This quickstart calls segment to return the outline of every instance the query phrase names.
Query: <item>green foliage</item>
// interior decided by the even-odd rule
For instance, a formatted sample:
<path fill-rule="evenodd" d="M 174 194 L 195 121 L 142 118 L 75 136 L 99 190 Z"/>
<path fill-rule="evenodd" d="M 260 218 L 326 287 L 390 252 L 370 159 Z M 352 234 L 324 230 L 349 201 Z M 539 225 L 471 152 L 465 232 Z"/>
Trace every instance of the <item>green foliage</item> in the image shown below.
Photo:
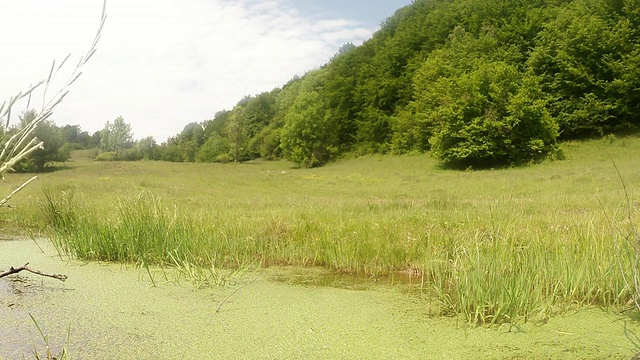
<path fill-rule="evenodd" d="M 275 89 L 270 92 L 266 92 L 255 96 L 247 96 L 238 102 L 231 111 L 219 111 L 214 118 L 201 123 L 193 122 L 187 125 L 181 133 L 169 139 L 158 148 L 158 158 L 166 161 L 181 162 L 214 162 L 221 154 L 226 153 L 236 162 L 245 161 L 260 156 L 264 140 L 273 141 L 272 137 L 265 137 L 266 133 L 262 131 L 268 126 L 275 115 L 276 107 L 276 99 L 279 89 Z M 269 148 L 270 144 L 263 147 Z M 220 159 L 226 160 L 226 156 Z"/>
<path fill-rule="evenodd" d="M 598 134 L 599 135 L 616 130 L 632 128 L 638 126 L 637 91 L 640 81 L 634 74 L 637 70 L 637 49 L 640 44 L 636 31 L 624 14 L 633 3 L 629 2 L 624 10 L 619 6 L 623 2 L 607 1 L 592 1 L 576 0 L 561 10 L 555 19 L 545 24 L 544 29 L 538 36 L 537 45 L 531 55 L 528 65 L 538 74 L 542 75 L 544 89 L 552 99 L 549 106 L 551 113 L 558 121 L 563 137 L 575 137 Z"/>
<path fill-rule="evenodd" d="M 68 160 L 70 155 L 70 147 L 65 145 L 62 133 L 62 129 L 57 127 L 51 120 L 46 120 L 39 123 L 31 135 L 31 138 L 35 137 L 44 143 L 43 148 L 36 150 L 15 166 L 15 171 L 28 172 L 42 172 L 48 165 L 58 162 L 64 162 Z M 29 110 L 20 117 L 20 126 L 26 126 L 36 118 L 37 114 L 35 110 Z"/>
<path fill-rule="evenodd" d="M 153 137 L 149 136 L 138 141 L 135 147 L 139 154 L 140 158 L 147 160 L 159 160 L 159 152 L 157 143 Z"/>
<path fill-rule="evenodd" d="M 305 79 L 301 91 L 288 111 L 285 117 L 285 122 L 281 134 L 281 146 L 284 157 L 302 167 L 312 167 L 321 165 L 330 161 L 337 151 L 338 143 L 332 113 L 326 109 L 324 102 L 316 89 L 322 86 L 322 78 L 310 73 Z"/>
<path fill-rule="evenodd" d="M 88 149 L 101 146 L 100 145 L 99 137 L 98 139 L 95 138 L 86 131 L 82 131 L 80 125 L 65 125 L 60 128 L 61 135 L 64 143 L 68 145 L 71 149 L 75 150 L 82 149 Z"/>
<path fill-rule="evenodd" d="M 515 63 L 518 56 L 518 50 L 508 45 L 501 46 L 492 27 L 485 26 L 477 37 L 467 31 L 462 27 L 456 27 L 450 35 L 447 46 L 431 52 L 416 72 L 413 82 L 413 96 L 414 100 L 392 118 L 393 135 L 391 141 L 391 147 L 394 153 L 423 152 L 431 148 L 429 140 L 433 134 L 434 121 L 431 117 L 431 113 L 439 104 L 437 98 L 442 95 L 434 87 L 434 83 L 443 79 L 456 78 L 478 69 L 480 63 L 484 61 L 502 61 L 508 63 Z"/>
<path fill-rule="evenodd" d="M 220 111 L 216 113 L 213 119 L 205 121 L 203 124 L 204 130 L 204 135 L 206 139 L 214 133 L 220 134 L 225 124 L 231 113 L 231 111 L 223 110 L 225 111 Z"/>
<path fill-rule="evenodd" d="M 198 153 L 199 149 L 205 142 L 204 131 L 204 127 L 200 124 L 196 122 L 193 122 L 186 125 L 183 129 L 183 131 L 170 141 L 181 149 L 181 161 L 194 162 Z"/>
<path fill-rule="evenodd" d="M 227 158 L 232 159 L 229 153 L 231 149 L 231 145 L 227 138 L 223 137 L 217 133 L 212 133 L 200 149 L 196 157 L 196 162 L 216 162 L 220 159 L 225 159 Z M 226 157 L 220 157 L 224 155 L 228 155 Z"/>
<path fill-rule="evenodd" d="M 131 130 L 131 125 L 125 122 L 121 116 L 116 118 L 113 123 L 108 121 L 103 129 L 100 133 L 100 141 L 102 149 L 107 152 L 114 152 L 117 158 L 119 157 L 120 153 L 123 149 L 131 147 L 133 143 L 133 136 Z"/>
<path fill-rule="evenodd" d="M 248 139 L 246 142 L 247 151 L 246 158 L 250 159 L 258 157 L 262 143 L 261 139 L 259 135 L 262 130 L 267 127 L 275 115 L 276 109 L 276 99 L 281 89 L 276 88 L 270 92 L 265 92 L 249 99 L 244 107 L 242 114 L 243 119 L 242 123 L 246 130 Z"/>
<path fill-rule="evenodd" d="M 247 144 L 249 136 L 244 114 L 244 108 L 240 106 L 236 106 L 232 111 L 230 116 L 226 123 L 225 122 L 224 132 L 229 142 L 229 156 L 236 162 L 244 160 L 247 152 Z"/>
<path fill-rule="evenodd" d="M 367 107 L 358 113 L 358 129 L 356 137 L 358 145 L 358 151 L 361 153 L 385 153 L 391 129 L 390 117 L 383 111 L 374 107 Z"/>
<path fill-rule="evenodd" d="M 250 148 L 258 148 L 259 156 L 262 158 L 270 160 L 275 160 L 281 157 L 281 150 L 280 146 L 281 140 L 280 133 L 281 129 L 274 125 L 270 125 L 262 129 L 249 143 Z"/>
<path fill-rule="evenodd" d="M 423 113 L 416 110 L 416 104 L 412 103 L 403 110 L 396 114 L 391 120 L 392 134 L 393 132 L 390 148 L 391 152 L 395 154 L 402 154 L 423 153 L 430 149 L 429 139 L 431 138 L 433 130 L 432 125 L 424 115 Z"/>
<path fill-rule="evenodd" d="M 111 152 L 107 151 L 105 152 L 100 152 L 95 158 L 96 161 L 116 161 L 119 159 L 118 158 L 115 152 Z"/>
<path fill-rule="evenodd" d="M 427 122 L 433 125 L 433 134 L 430 140 L 433 154 L 445 162 L 454 165 L 485 167 L 526 162 L 541 158 L 556 148 L 557 127 L 547 112 L 536 77 L 521 74 L 515 67 L 502 62 L 480 62 L 477 70 L 456 77 L 442 78 L 435 82 L 430 110 L 426 111 Z"/>

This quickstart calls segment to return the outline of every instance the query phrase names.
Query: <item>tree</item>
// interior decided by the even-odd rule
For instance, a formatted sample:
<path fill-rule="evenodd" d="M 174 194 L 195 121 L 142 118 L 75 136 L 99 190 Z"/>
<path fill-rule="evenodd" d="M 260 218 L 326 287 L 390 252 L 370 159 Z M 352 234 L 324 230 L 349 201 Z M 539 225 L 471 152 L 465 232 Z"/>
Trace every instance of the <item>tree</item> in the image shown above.
<path fill-rule="evenodd" d="M 103 129 L 100 133 L 101 139 L 101 146 L 104 151 L 115 153 L 115 158 L 118 159 L 122 150 L 129 147 L 133 144 L 133 136 L 131 132 L 131 126 L 125 122 L 121 116 L 116 118 L 113 123 L 108 121 Z"/>
<path fill-rule="evenodd" d="M 80 139 L 79 139 L 81 131 L 80 126 L 78 125 L 66 125 L 60 128 L 60 134 L 62 138 L 62 139 L 65 143 L 74 144 L 78 144 L 80 143 Z"/>
<path fill-rule="evenodd" d="M 495 29 L 490 26 L 483 27 L 477 37 L 467 31 L 464 27 L 458 26 L 450 34 L 445 47 L 431 52 L 416 71 L 413 81 L 413 100 L 391 118 L 391 125 L 393 132 L 391 139 L 391 148 L 394 153 L 407 153 L 428 151 L 431 147 L 430 140 L 433 134 L 434 120 L 427 114 L 440 105 L 438 100 L 441 95 L 446 96 L 440 88 L 434 88 L 434 84 L 443 79 L 457 78 L 476 70 L 484 63 L 491 62 L 500 62 L 514 65 L 518 63 L 519 55 L 518 49 L 506 44 L 501 44 L 495 33 Z"/>
<path fill-rule="evenodd" d="M 19 171 L 30 172 L 42 172 L 49 164 L 57 162 L 64 162 L 68 160 L 70 155 L 70 148 L 66 146 L 63 138 L 61 129 L 56 126 L 51 120 L 46 120 L 39 123 L 33 132 L 31 136 L 43 142 L 43 146 L 24 158 L 25 159 L 14 168 Z M 20 117 L 20 127 L 26 127 L 37 118 L 37 114 L 36 110 L 29 110 Z"/>
<path fill-rule="evenodd" d="M 357 48 L 356 47 L 352 42 L 348 42 L 344 44 L 343 44 L 333 56 L 330 61 L 330 62 L 334 62 L 335 61 L 339 58 L 353 50 Z"/>
<path fill-rule="evenodd" d="M 183 149 L 183 161 L 194 162 L 199 149 L 203 145 L 205 140 L 204 135 L 204 129 L 202 125 L 196 122 L 193 122 L 186 125 L 183 130 L 178 136 L 176 140 L 176 144 Z"/>
<path fill-rule="evenodd" d="M 247 129 L 243 121 L 243 114 L 244 110 L 241 106 L 237 105 L 233 110 L 229 118 L 225 124 L 224 132 L 230 144 L 229 154 L 233 160 L 233 161 L 238 162 L 244 158 L 248 139 Z"/>
<path fill-rule="evenodd" d="M 303 91 L 290 109 L 285 118 L 286 122 L 281 132 L 281 145 L 284 157 L 302 167 L 312 167 L 322 165 L 329 161 L 337 151 L 336 137 L 331 122 L 331 114 L 325 108 L 319 93 L 315 91 Z"/>
<path fill-rule="evenodd" d="M 196 162 L 209 162 L 226 161 L 232 157 L 229 154 L 231 149 L 231 145 L 228 139 L 222 136 L 216 132 L 211 135 L 204 144 L 199 150 L 196 156 Z"/>
<path fill-rule="evenodd" d="M 274 120 L 276 112 L 276 98 L 281 91 L 278 87 L 269 92 L 264 92 L 250 98 L 244 107 L 242 113 L 242 119 L 241 123 L 246 130 L 246 149 L 245 158 L 256 158 L 260 156 L 262 146 L 265 139 L 262 132 Z"/>
<path fill-rule="evenodd" d="M 430 151 L 436 145 L 434 154 L 444 155 L 443 149 L 458 145 L 445 141 L 454 129 L 444 127 L 455 123 L 459 131 L 470 131 L 468 114 L 460 109 L 495 111 L 493 115 L 475 115 L 478 128 L 462 137 L 472 144 L 471 133 L 480 136 L 475 148 L 493 143 L 479 162 L 518 162 L 552 153 L 556 140 L 549 140 L 556 122 L 560 138 L 590 136 L 623 129 L 640 128 L 640 0 L 533 0 L 529 1 L 473 0 L 439 1 L 421 0 L 399 10 L 382 24 L 381 29 L 360 46 L 346 45 L 326 64 L 300 78 L 295 77 L 279 90 L 243 98 L 232 110 L 205 124 L 205 141 L 215 132 L 232 143 L 231 154 L 236 161 L 255 157 L 274 158 L 285 156 L 305 166 L 317 166 L 345 153 L 361 154 L 379 152 L 410 153 Z M 500 136 L 492 140 L 483 136 L 491 128 L 489 120 L 493 116 L 507 129 L 516 129 L 523 139 L 508 139 L 519 143 L 517 154 L 506 156 L 488 153 L 510 151 L 508 146 L 498 145 Z M 520 117 L 534 122 L 533 117 L 539 118 L 541 127 L 529 134 L 515 125 Z M 456 85 L 483 88 L 490 83 L 479 101 L 468 89 L 458 89 L 457 94 L 468 98 L 454 99 Z M 518 84 L 501 78 L 500 72 L 512 72 L 523 84 Z M 443 111 L 456 108 L 465 120 L 455 119 Z M 516 116 L 515 104 L 523 105 L 523 110 Z M 505 99 L 490 97 L 494 90 Z M 541 140 L 524 145 L 537 136 Z M 546 114 L 539 109 L 543 103 Z M 535 131 L 547 129 L 534 136 Z"/>
<path fill-rule="evenodd" d="M 158 160 L 159 158 L 158 150 L 158 146 L 155 140 L 151 135 L 147 137 L 142 139 L 137 142 L 136 148 L 139 153 L 140 157 L 147 160 Z"/>
<path fill-rule="evenodd" d="M 176 162 L 183 162 L 184 158 L 182 149 L 176 141 L 175 136 L 174 138 L 170 138 L 160 146 L 160 156 L 161 160 L 165 161 Z"/>
<path fill-rule="evenodd" d="M 214 133 L 221 134 L 226 122 L 231 114 L 232 111 L 224 110 L 216 113 L 213 119 L 205 121 L 203 124 L 204 130 L 204 136 L 205 140 L 210 137 Z"/>

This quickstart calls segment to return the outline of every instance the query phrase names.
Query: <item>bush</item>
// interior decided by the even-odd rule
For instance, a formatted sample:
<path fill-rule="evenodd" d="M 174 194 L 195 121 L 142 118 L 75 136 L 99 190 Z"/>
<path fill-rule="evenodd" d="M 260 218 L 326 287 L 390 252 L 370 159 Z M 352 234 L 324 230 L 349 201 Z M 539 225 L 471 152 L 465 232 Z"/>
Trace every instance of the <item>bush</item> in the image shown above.
<path fill-rule="evenodd" d="M 434 83 L 434 109 L 426 113 L 433 128 L 433 134 L 430 140 L 432 153 L 448 165 L 468 167 L 488 167 L 524 163 L 543 158 L 557 147 L 556 140 L 558 133 L 557 126 L 546 110 L 542 92 L 536 77 L 520 73 L 516 67 L 502 62 L 482 62 L 477 70 L 458 76 L 440 79 Z"/>
<path fill-rule="evenodd" d="M 114 152 L 100 152 L 95 158 L 96 161 L 116 161 L 117 159 L 116 153 Z"/>
<path fill-rule="evenodd" d="M 222 163 L 228 163 L 234 160 L 232 158 L 229 154 L 225 153 L 225 154 L 218 155 L 215 159 L 215 162 Z"/>

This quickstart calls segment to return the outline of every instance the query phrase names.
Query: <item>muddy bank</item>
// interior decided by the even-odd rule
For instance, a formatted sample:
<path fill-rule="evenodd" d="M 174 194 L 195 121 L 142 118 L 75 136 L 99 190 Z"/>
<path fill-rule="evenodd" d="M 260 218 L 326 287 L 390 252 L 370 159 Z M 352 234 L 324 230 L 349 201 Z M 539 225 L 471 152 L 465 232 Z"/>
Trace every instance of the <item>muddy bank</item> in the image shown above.
<path fill-rule="evenodd" d="M 31 274 L 21 274 L 0 280 L 0 358 L 13 359 L 32 358 L 32 338 L 40 348 L 42 341 L 29 315 L 33 315 L 49 337 L 54 349 L 63 346 L 69 329 L 69 350 L 73 359 L 298 359 L 302 358 L 329 359 L 615 359 L 631 358 L 635 351 L 624 329 L 640 335 L 640 325 L 629 318 L 597 310 L 582 311 L 554 318 L 544 325 L 526 324 L 518 328 L 506 326 L 492 329 L 467 327 L 453 319 L 433 317 L 427 300 L 415 294 L 407 294 L 406 287 L 382 285 L 322 286 L 331 283 L 324 280 L 313 282 L 318 270 L 292 269 L 268 269 L 260 277 L 237 292 L 216 312 L 219 304 L 236 288 L 251 281 L 253 273 L 238 279 L 238 284 L 218 289 L 196 289 L 185 281 L 178 285 L 167 282 L 156 272 L 157 287 L 153 287 L 145 272 L 118 265 L 77 262 L 59 258 L 46 242 L 40 242 L 43 252 L 30 240 L 0 241 L 0 268 L 4 269 L 30 262 L 32 267 L 51 273 L 63 273 L 70 277 L 65 283 Z"/>

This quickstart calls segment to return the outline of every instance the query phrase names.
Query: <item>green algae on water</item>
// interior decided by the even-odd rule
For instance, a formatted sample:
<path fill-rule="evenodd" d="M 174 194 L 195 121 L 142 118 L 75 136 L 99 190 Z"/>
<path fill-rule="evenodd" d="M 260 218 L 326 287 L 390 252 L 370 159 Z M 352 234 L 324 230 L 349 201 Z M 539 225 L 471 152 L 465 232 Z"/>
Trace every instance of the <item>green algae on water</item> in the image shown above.
<path fill-rule="evenodd" d="M 126 266 L 98 263 L 86 263 L 60 258 L 48 243 L 41 243 L 44 253 L 31 241 L 0 241 L 0 266 L 7 267 L 30 262 L 32 267 L 48 272 L 65 274 L 70 277 L 65 283 L 28 274 L 19 276 L 18 280 L 2 279 L 0 285 L 0 358 L 11 359 L 32 358 L 33 339 L 40 345 L 37 332 L 28 314 L 33 315 L 49 338 L 54 351 L 65 346 L 67 332 L 70 326 L 68 350 L 72 359 L 302 359 L 545 359 L 629 359 L 636 351 L 628 337 L 640 333 L 638 322 L 629 317 L 591 309 L 551 318 L 545 325 L 527 323 L 517 327 L 508 326 L 471 328 L 453 318 L 432 316 L 425 299 L 404 293 L 401 286 L 378 283 L 373 286 L 334 287 L 322 281 L 314 283 L 310 280 L 318 270 L 294 268 L 269 268 L 257 279 L 232 295 L 216 314 L 216 308 L 234 290 L 252 280 L 252 273 L 240 278 L 234 286 L 200 289 L 187 282 L 178 284 L 158 281 L 155 287 L 142 271 Z M 287 279 L 307 279 L 301 285 Z"/>

